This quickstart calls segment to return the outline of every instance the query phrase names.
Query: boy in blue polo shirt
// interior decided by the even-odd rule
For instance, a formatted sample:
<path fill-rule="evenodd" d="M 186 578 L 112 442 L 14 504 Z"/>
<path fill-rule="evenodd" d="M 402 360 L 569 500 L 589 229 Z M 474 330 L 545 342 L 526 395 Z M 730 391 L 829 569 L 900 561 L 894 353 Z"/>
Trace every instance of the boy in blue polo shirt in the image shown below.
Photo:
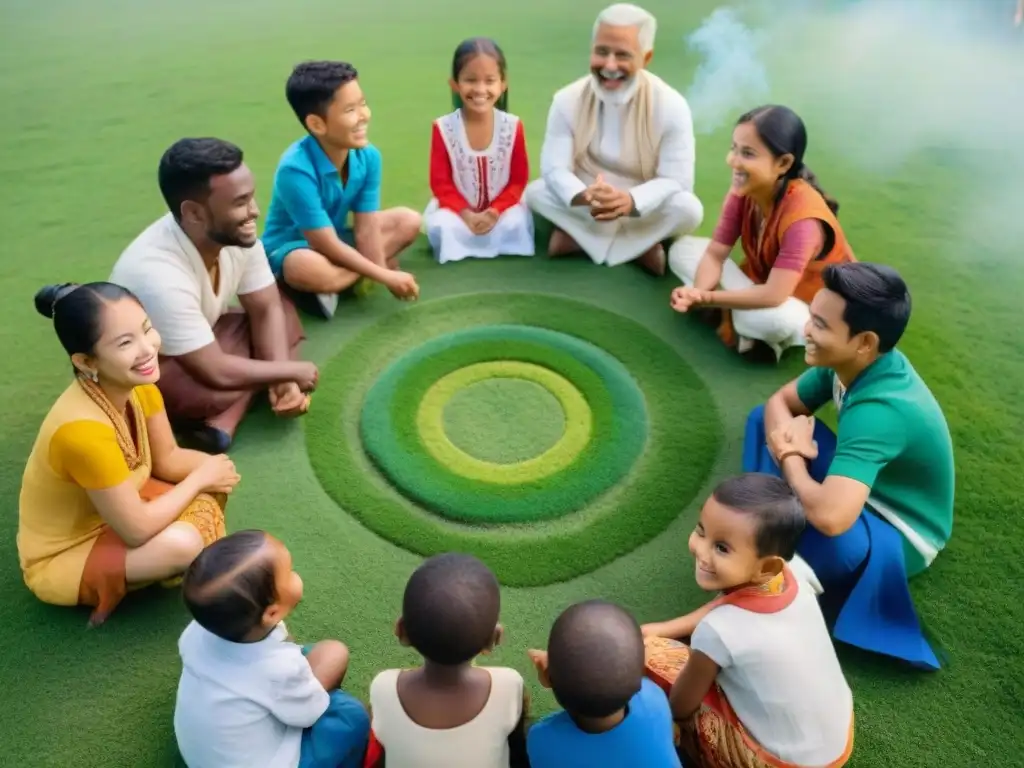
<path fill-rule="evenodd" d="M 669 699 L 659 686 L 645 676 L 645 649 L 641 629 L 632 616 L 621 607 L 605 601 L 593 600 L 568 607 L 552 625 L 547 651 L 529 651 L 542 685 L 551 689 L 564 711 L 549 716 L 533 725 L 527 735 L 527 750 L 531 768 L 633 768 L 680 768 L 681 763 L 674 744 L 674 728 Z"/>
<path fill-rule="evenodd" d="M 295 291 L 316 295 L 324 317 L 333 317 L 339 294 L 363 278 L 383 284 L 398 299 L 413 300 L 419 295 L 415 277 L 397 269 L 398 255 L 417 238 L 421 224 L 421 216 L 409 208 L 380 209 L 381 154 L 366 138 L 370 113 L 353 65 L 343 62 L 313 61 L 296 65 L 286 84 L 286 97 L 308 135 L 292 144 L 282 155 L 276 173 L 263 241 L 274 274 Z"/>

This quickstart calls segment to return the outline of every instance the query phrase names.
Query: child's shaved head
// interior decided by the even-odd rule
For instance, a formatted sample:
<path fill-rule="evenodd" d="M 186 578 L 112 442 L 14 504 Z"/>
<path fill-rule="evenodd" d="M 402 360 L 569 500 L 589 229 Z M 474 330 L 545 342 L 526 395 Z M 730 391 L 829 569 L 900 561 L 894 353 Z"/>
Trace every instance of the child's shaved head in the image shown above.
<path fill-rule="evenodd" d="M 247 530 L 234 533 L 211 544 L 200 553 L 185 573 L 182 588 L 185 603 L 196 622 L 212 633 L 226 640 L 240 643 L 262 622 L 265 610 L 277 600 L 275 568 L 267 534 L 257 530 Z"/>
<path fill-rule="evenodd" d="M 405 589 L 402 613 L 402 622 L 407 640 L 425 659 L 441 665 L 457 665 L 469 661 L 491 646 L 495 638 L 500 610 L 500 589 L 496 577 L 484 563 L 472 556 L 458 553 L 447 553 L 428 558 L 411 576 Z"/>
<path fill-rule="evenodd" d="M 606 601 L 592 600 L 571 606 L 561 614 L 552 627 L 548 645 L 548 675 L 556 700 L 571 715 L 595 718 L 610 716 L 621 710 L 640 689 L 644 674 L 645 652 L 641 630 L 634 618 L 621 607 Z"/>

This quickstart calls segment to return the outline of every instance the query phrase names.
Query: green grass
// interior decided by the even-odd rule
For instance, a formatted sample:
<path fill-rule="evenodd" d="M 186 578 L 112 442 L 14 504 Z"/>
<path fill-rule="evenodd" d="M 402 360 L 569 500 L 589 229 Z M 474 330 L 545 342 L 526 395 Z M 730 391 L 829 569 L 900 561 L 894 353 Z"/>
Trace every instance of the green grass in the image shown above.
<path fill-rule="evenodd" d="M 582 306 L 539 294 L 504 298 L 497 310 L 525 323 L 490 325 L 440 336 L 412 350 L 409 371 L 400 373 L 401 364 L 389 368 L 378 378 L 362 406 L 362 441 L 367 452 L 408 495 L 449 519 L 514 523 L 557 517 L 577 509 L 610 488 L 629 471 L 646 444 L 648 418 L 643 394 L 622 362 L 582 338 L 599 342 L 617 337 L 625 339 L 645 331 L 606 312 L 602 322 L 580 312 Z M 515 494 L 507 494 L 505 485 L 467 476 L 431 455 L 417 425 L 417 413 L 426 393 L 437 379 L 464 366 L 503 359 L 515 360 L 542 366 L 572 382 L 590 405 L 594 423 L 591 438 L 574 464 L 552 474 L 520 481 Z M 426 305 L 425 313 L 411 323 L 416 337 L 433 335 L 440 323 L 471 324 L 478 315 L 473 309 L 493 312 L 493 294 Z M 339 380 L 350 383 L 335 386 L 355 401 L 357 390 L 343 373 Z M 569 333 L 560 333 L 524 324 L 541 321 Z M 376 395 L 390 383 L 396 387 L 392 397 Z M 389 331 L 378 326 L 370 331 L 378 338 Z M 339 369 L 348 355 L 346 347 L 339 355 Z M 316 443 L 309 450 L 318 454 Z"/>
<path fill-rule="evenodd" d="M 450 549 L 470 551 L 485 559 L 506 585 L 541 586 L 577 576 L 628 552 L 662 532 L 701 487 L 716 457 L 721 431 L 717 408 L 704 384 L 680 356 L 682 348 L 669 345 L 629 318 L 552 295 L 484 292 L 427 303 L 413 310 L 395 311 L 360 335 L 324 368 L 322 385 L 307 423 L 307 445 L 314 471 L 329 496 L 372 530 L 416 553 L 429 554 Z M 457 367 L 498 357 L 522 360 L 551 368 L 579 386 L 596 415 L 595 436 L 571 469 L 520 486 L 517 493 L 507 495 L 501 486 L 464 479 L 426 455 L 415 432 L 415 407 L 433 380 Z M 416 388 L 390 406 L 374 404 L 375 384 L 365 402 L 361 395 L 383 368 L 378 385 L 410 358 Z M 511 259 L 494 265 L 501 270 L 502 285 L 528 285 L 541 292 L 545 278 L 538 265 Z M 355 420 L 362 411 L 361 441 L 407 496 L 444 515 L 424 514 L 379 479 L 358 445 Z M 538 521 L 531 526 L 473 527 L 449 523 L 488 517 L 491 522 Z M 415 347 L 407 359 L 388 368 L 393 348 Z M 535 344 L 550 334 L 534 326 L 543 326 L 568 335 L 552 343 Z M 624 477 L 623 483 L 588 506 L 580 506 Z M 486 345 L 448 346 L 450 339 L 487 341 Z M 658 284 L 648 281 L 639 284 L 649 301 Z M 571 270 L 593 275 L 582 262 L 571 262 Z M 629 368 L 618 375 L 616 357 Z M 613 287 L 597 272 L 598 286 Z M 414 346 L 435 333 L 433 340 Z"/>
<path fill-rule="evenodd" d="M 520 463 L 544 454 L 562 439 L 566 428 L 565 412 L 559 400 L 542 385 L 528 379 L 502 375 L 478 382 L 455 392 L 443 408 L 442 415 L 444 435 L 456 448 L 479 460 L 503 465 Z"/>
<path fill-rule="evenodd" d="M 218 135 L 244 146 L 266 207 L 276 158 L 300 130 L 283 101 L 283 82 L 292 64 L 303 58 L 344 57 L 357 63 L 374 112 L 373 139 L 384 153 L 386 204 L 425 204 L 429 121 L 448 108 L 447 67 L 454 44 L 470 34 L 494 34 L 511 61 L 511 108 L 525 120 L 535 170 L 550 94 L 584 72 L 590 23 L 602 3 L 553 4 L 537 0 L 483 6 L 453 1 L 384 0 L 362 4 L 307 0 L 133 2 L 12 1 L 0 9 L 0 86 L 4 107 L 0 148 L 0 214 L 6 249 L 0 269 L 6 300 L 0 304 L 0 388 L 7 406 L 0 417 L 0 490 L 6 502 L 0 572 L 5 598 L 0 606 L 0 685 L 10 699 L 1 731 L 5 764 L 43 766 L 171 766 L 175 761 L 171 716 L 178 673 L 176 638 L 188 619 L 175 594 L 157 591 L 132 597 L 100 631 L 85 631 L 86 612 L 42 606 L 22 587 L 15 546 L 20 475 L 39 422 L 67 381 L 68 366 L 48 325 L 32 311 L 31 294 L 46 282 L 105 278 L 119 251 L 163 210 L 155 182 L 156 160 L 169 143 L 184 135 Z M 786 51 L 772 74 L 773 98 L 788 100 L 804 114 L 813 141 L 809 162 L 843 203 L 842 222 L 859 256 L 896 264 L 914 289 L 915 315 L 904 348 L 945 407 L 958 453 L 957 516 L 952 544 L 912 587 L 921 614 L 952 655 L 951 667 L 935 675 L 920 675 L 844 649 L 841 656 L 858 708 L 855 768 L 896 768 L 1022 765 L 1024 622 L 1020 467 L 1024 464 L 1024 401 L 1012 391 L 1024 376 L 1019 310 L 1024 280 L 1005 221 L 983 237 L 962 237 L 961 209 L 970 165 L 943 151 L 915 157 L 891 179 L 865 173 L 829 146 L 815 98 L 793 86 L 810 74 L 786 69 Z M 375 671 L 412 660 L 390 636 L 405 579 L 419 561 L 339 511 L 312 474 L 301 424 L 281 424 L 262 411 L 245 422 L 234 455 L 244 479 L 228 510 L 229 525 L 263 527 L 285 539 L 306 582 L 306 600 L 288 624 L 302 638 L 341 637 L 354 651 L 348 687 L 363 696 Z M 610 271 L 571 261 L 432 266 L 421 246 L 409 261 L 421 280 L 423 300 L 496 289 L 556 292 L 634 318 L 683 354 L 727 409 L 721 412 L 723 443 L 710 477 L 736 470 L 745 411 L 802 366 L 792 357 L 779 370 L 753 370 L 720 349 L 712 334 L 665 311 L 671 280 L 655 282 L 629 269 Z M 569 583 L 503 591 L 503 616 L 509 638 L 493 662 L 515 665 L 532 681 L 524 649 L 543 644 L 553 617 L 571 601 L 599 595 L 624 603 L 644 622 L 689 609 L 700 599 L 685 546 L 695 501 L 662 534 L 614 562 Z M 695 65 L 681 39 L 715 3 L 710 0 L 649 0 L 661 23 L 654 70 L 685 89 Z M 359 329 L 399 309 L 381 291 L 365 302 L 345 306 L 334 324 L 309 323 L 308 354 L 323 364 Z M 721 161 L 728 145 L 728 129 L 698 139 L 698 192 L 708 205 L 708 233 L 728 177 Z M 550 710 L 553 700 L 534 686 L 537 712 Z"/>

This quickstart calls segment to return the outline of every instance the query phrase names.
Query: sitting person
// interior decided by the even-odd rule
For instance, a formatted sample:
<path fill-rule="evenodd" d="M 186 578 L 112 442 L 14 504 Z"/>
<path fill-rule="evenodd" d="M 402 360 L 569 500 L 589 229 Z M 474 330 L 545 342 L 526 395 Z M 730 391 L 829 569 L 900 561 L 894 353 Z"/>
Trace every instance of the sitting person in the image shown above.
<path fill-rule="evenodd" d="M 552 626 L 547 651 L 529 651 L 543 686 L 553 689 L 556 700 L 566 710 L 549 716 L 532 726 L 526 738 L 531 768 L 634 768 L 678 768 L 681 764 L 674 745 L 672 716 L 666 694 L 644 676 L 644 641 L 639 627 L 631 615 L 617 605 L 597 600 L 575 604 L 562 613 Z"/>
<path fill-rule="evenodd" d="M 785 106 L 765 106 L 742 115 L 737 124 L 727 162 L 732 171 L 732 183 L 712 239 L 683 239 L 670 249 L 669 265 L 685 284 L 672 292 L 671 307 L 681 313 L 704 310 L 701 314 L 717 326 L 720 338 L 729 346 L 760 359 L 777 360 L 787 347 L 804 345 L 804 329 L 809 317 L 808 304 L 821 286 L 821 272 L 828 264 L 852 261 L 854 257 L 836 217 L 838 204 L 824 193 L 803 160 L 808 138 L 802 119 Z M 739 267 L 728 257 L 739 239 L 745 258 Z"/>
<path fill-rule="evenodd" d="M 164 153 L 159 166 L 159 185 L 170 212 L 153 223 L 128 246 L 112 269 L 111 281 L 126 286 L 140 297 L 163 340 L 160 387 L 173 425 L 195 446 L 212 453 L 226 452 L 257 391 L 267 388 L 274 413 L 285 418 L 305 414 L 317 377 L 316 365 L 296 360 L 303 334 L 298 315 L 289 301 L 283 301 L 256 233 L 257 210 L 253 177 L 238 146 L 214 138 L 179 140 Z M 242 311 L 228 308 L 237 294 Z"/>
<path fill-rule="evenodd" d="M 423 658 L 423 667 L 405 670 L 394 669 L 379 673 L 370 686 L 372 733 L 367 765 L 394 768 L 504 768 L 518 764 L 525 752 L 524 725 L 528 707 L 522 676 L 511 668 L 475 666 L 474 660 L 500 642 L 500 587 L 492 572 L 475 557 L 450 552 L 427 559 L 412 575 L 405 589 L 401 617 L 397 620 L 396 633 L 401 644 L 413 647 Z"/>
<path fill-rule="evenodd" d="M 547 251 L 551 257 L 584 251 L 594 263 L 615 266 L 634 260 L 656 276 L 664 274 L 666 262 L 662 241 L 694 231 L 703 219 L 703 205 L 693 193 L 695 152 L 692 116 L 684 96 L 646 69 L 652 58 L 656 28 L 655 17 L 635 5 L 619 3 L 600 12 L 593 29 L 589 74 L 554 94 L 541 153 L 541 178 L 528 185 L 525 199 L 532 210 L 555 225 Z"/>
<path fill-rule="evenodd" d="M 178 640 L 182 667 L 174 714 L 174 730 L 181 757 L 190 768 L 362 768 L 369 730 L 369 714 L 359 701 L 339 689 L 348 667 L 349 650 L 339 641 L 327 640 L 303 648 L 292 641 L 283 622 L 302 598 L 303 582 L 293 568 L 291 553 L 281 542 L 259 530 L 237 531 L 204 550 L 188 569 L 183 582 L 184 600 L 193 618 Z"/>
<path fill-rule="evenodd" d="M 75 378 L 50 409 L 41 426 L 25 468 L 20 494 L 17 546 L 25 584 L 42 601 L 56 605 L 93 607 L 89 625 L 100 625 L 130 590 L 161 581 L 171 587 L 204 546 L 223 536 L 226 496 L 240 480 L 233 464 L 225 455 L 212 456 L 180 448 L 175 441 L 158 387 L 160 338 L 137 298 L 123 287 L 108 283 L 48 285 L 35 295 L 36 310 L 53 320 L 56 335 L 72 361 Z"/>
<path fill-rule="evenodd" d="M 397 270 L 398 255 L 417 238 L 421 224 L 421 215 L 407 208 L 380 209 L 382 164 L 379 150 L 367 141 L 367 127 L 371 115 L 354 67 L 344 62 L 316 61 L 297 65 L 285 85 L 289 104 L 308 135 L 292 144 L 283 154 L 278 165 L 263 239 L 275 275 L 296 292 L 315 295 L 317 308 L 328 319 L 335 313 L 339 293 L 354 285 L 362 277 L 383 284 L 395 296 L 406 301 L 418 297 L 418 287 L 413 275 Z M 352 228 L 347 222 L 352 212 Z"/>
<path fill-rule="evenodd" d="M 743 463 L 745 470 L 782 474 L 799 496 L 809 523 L 797 549 L 824 589 L 823 606 L 837 640 L 934 670 L 940 663 L 922 633 L 906 580 L 928 568 L 950 538 L 953 522 L 955 475 L 952 441 L 941 407 L 907 358 L 895 348 L 910 321 L 911 301 L 906 284 L 894 269 L 874 264 L 856 263 L 830 266 L 822 272 L 824 287 L 814 298 L 810 308 L 805 359 L 812 368 L 784 386 L 748 417 Z M 825 425 L 809 417 L 830 401 L 838 409 L 838 439 Z"/>
<path fill-rule="evenodd" d="M 532 215 L 522 199 L 529 176 L 529 166 L 523 126 L 519 118 L 507 113 L 506 59 L 496 42 L 486 38 L 473 38 L 460 43 L 453 57 L 451 87 L 456 95 L 457 109 L 434 122 L 430 158 L 430 184 L 433 197 L 424 214 L 426 233 L 439 263 L 461 260 L 468 257 L 493 258 L 503 254 L 534 256 L 534 232 Z"/>
<path fill-rule="evenodd" d="M 717 486 L 703 507 L 688 546 L 695 559 L 695 579 L 701 588 L 721 595 L 695 612 L 669 622 L 644 626 L 645 635 L 691 638 L 689 657 L 673 684 L 669 695 L 673 714 L 680 723 L 685 765 L 694 768 L 746 768 L 753 765 L 792 768 L 799 766 L 837 768 L 847 763 L 853 747 L 853 702 L 814 593 L 785 564 L 793 555 L 806 521 L 798 499 L 784 481 L 772 475 L 752 473 L 725 480 Z"/>

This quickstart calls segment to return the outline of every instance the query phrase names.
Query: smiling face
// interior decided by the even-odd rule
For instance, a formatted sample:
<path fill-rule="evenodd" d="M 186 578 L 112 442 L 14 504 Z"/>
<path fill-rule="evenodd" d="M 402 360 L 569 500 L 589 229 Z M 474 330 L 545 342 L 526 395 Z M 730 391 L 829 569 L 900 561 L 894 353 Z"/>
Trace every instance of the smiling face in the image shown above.
<path fill-rule="evenodd" d="M 606 24 L 601 24 L 594 35 L 590 63 L 591 72 L 598 86 L 604 91 L 612 93 L 625 89 L 632 81 L 637 72 L 645 67 L 652 57 L 652 52 L 643 53 L 640 49 L 638 26 L 613 26 Z"/>
<path fill-rule="evenodd" d="M 490 55 L 481 53 L 474 56 L 464 64 L 456 80 L 450 82 L 452 89 L 457 91 L 465 109 L 471 113 L 484 114 L 492 110 L 507 86 L 498 61 Z"/>
<path fill-rule="evenodd" d="M 849 327 L 843 318 L 846 306 L 845 300 L 838 294 L 826 289 L 820 289 L 810 303 L 810 318 L 805 327 L 805 361 L 811 366 L 841 369 L 848 366 L 859 357 L 870 354 L 877 345 L 876 337 L 867 333 L 850 336 Z"/>
<path fill-rule="evenodd" d="M 243 163 L 232 172 L 211 177 L 209 186 L 210 191 L 205 204 L 198 205 L 198 217 L 204 223 L 206 237 L 213 242 L 223 246 L 252 247 L 257 243 L 257 221 L 260 211 L 255 199 L 255 182 L 252 171 Z"/>
<path fill-rule="evenodd" d="M 371 113 L 358 80 L 351 80 L 341 85 L 336 91 L 324 117 L 311 114 L 307 120 L 307 127 L 321 141 L 337 149 L 358 149 L 368 146 L 368 125 Z"/>
<path fill-rule="evenodd" d="M 794 156 L 787 154 L 776 158 L 761 138 L 753 121 L 738 124 L 734 129 L 731 147 L 725 162 L 732 170 L 731 192 L 740 196 L 768 197 L 773 193 L 780 179 L 792 166 Z"/>
<path fill-rule="evenodd" d="M 699 521 L 689 539 L 689 549 L 695 560 L 695 577 L 699 586 L 706 591 L 722 591 L 745 585 L 754 581 L 764 572 L 765 560 L 758 555 L 756 543 L 756 517 L 752 514 L 739 512 L 721 504 L 712 495 L 701 510 Z"/>
<path fill-rule="evenodd" d="M 137 386 L 156 383 L 160 375 L 158 357 L 161 342 L 159 334 L 153 327 L 144 309 L 133 299 L 126 298 L 104 305 L 101 320 L 101 334 L 91 354 L 76 354 L 71 357 L 77 369 L 89 376 L 94 373 L 98 375 L 101 384 L 120 389 L 129 390 Z"/>

